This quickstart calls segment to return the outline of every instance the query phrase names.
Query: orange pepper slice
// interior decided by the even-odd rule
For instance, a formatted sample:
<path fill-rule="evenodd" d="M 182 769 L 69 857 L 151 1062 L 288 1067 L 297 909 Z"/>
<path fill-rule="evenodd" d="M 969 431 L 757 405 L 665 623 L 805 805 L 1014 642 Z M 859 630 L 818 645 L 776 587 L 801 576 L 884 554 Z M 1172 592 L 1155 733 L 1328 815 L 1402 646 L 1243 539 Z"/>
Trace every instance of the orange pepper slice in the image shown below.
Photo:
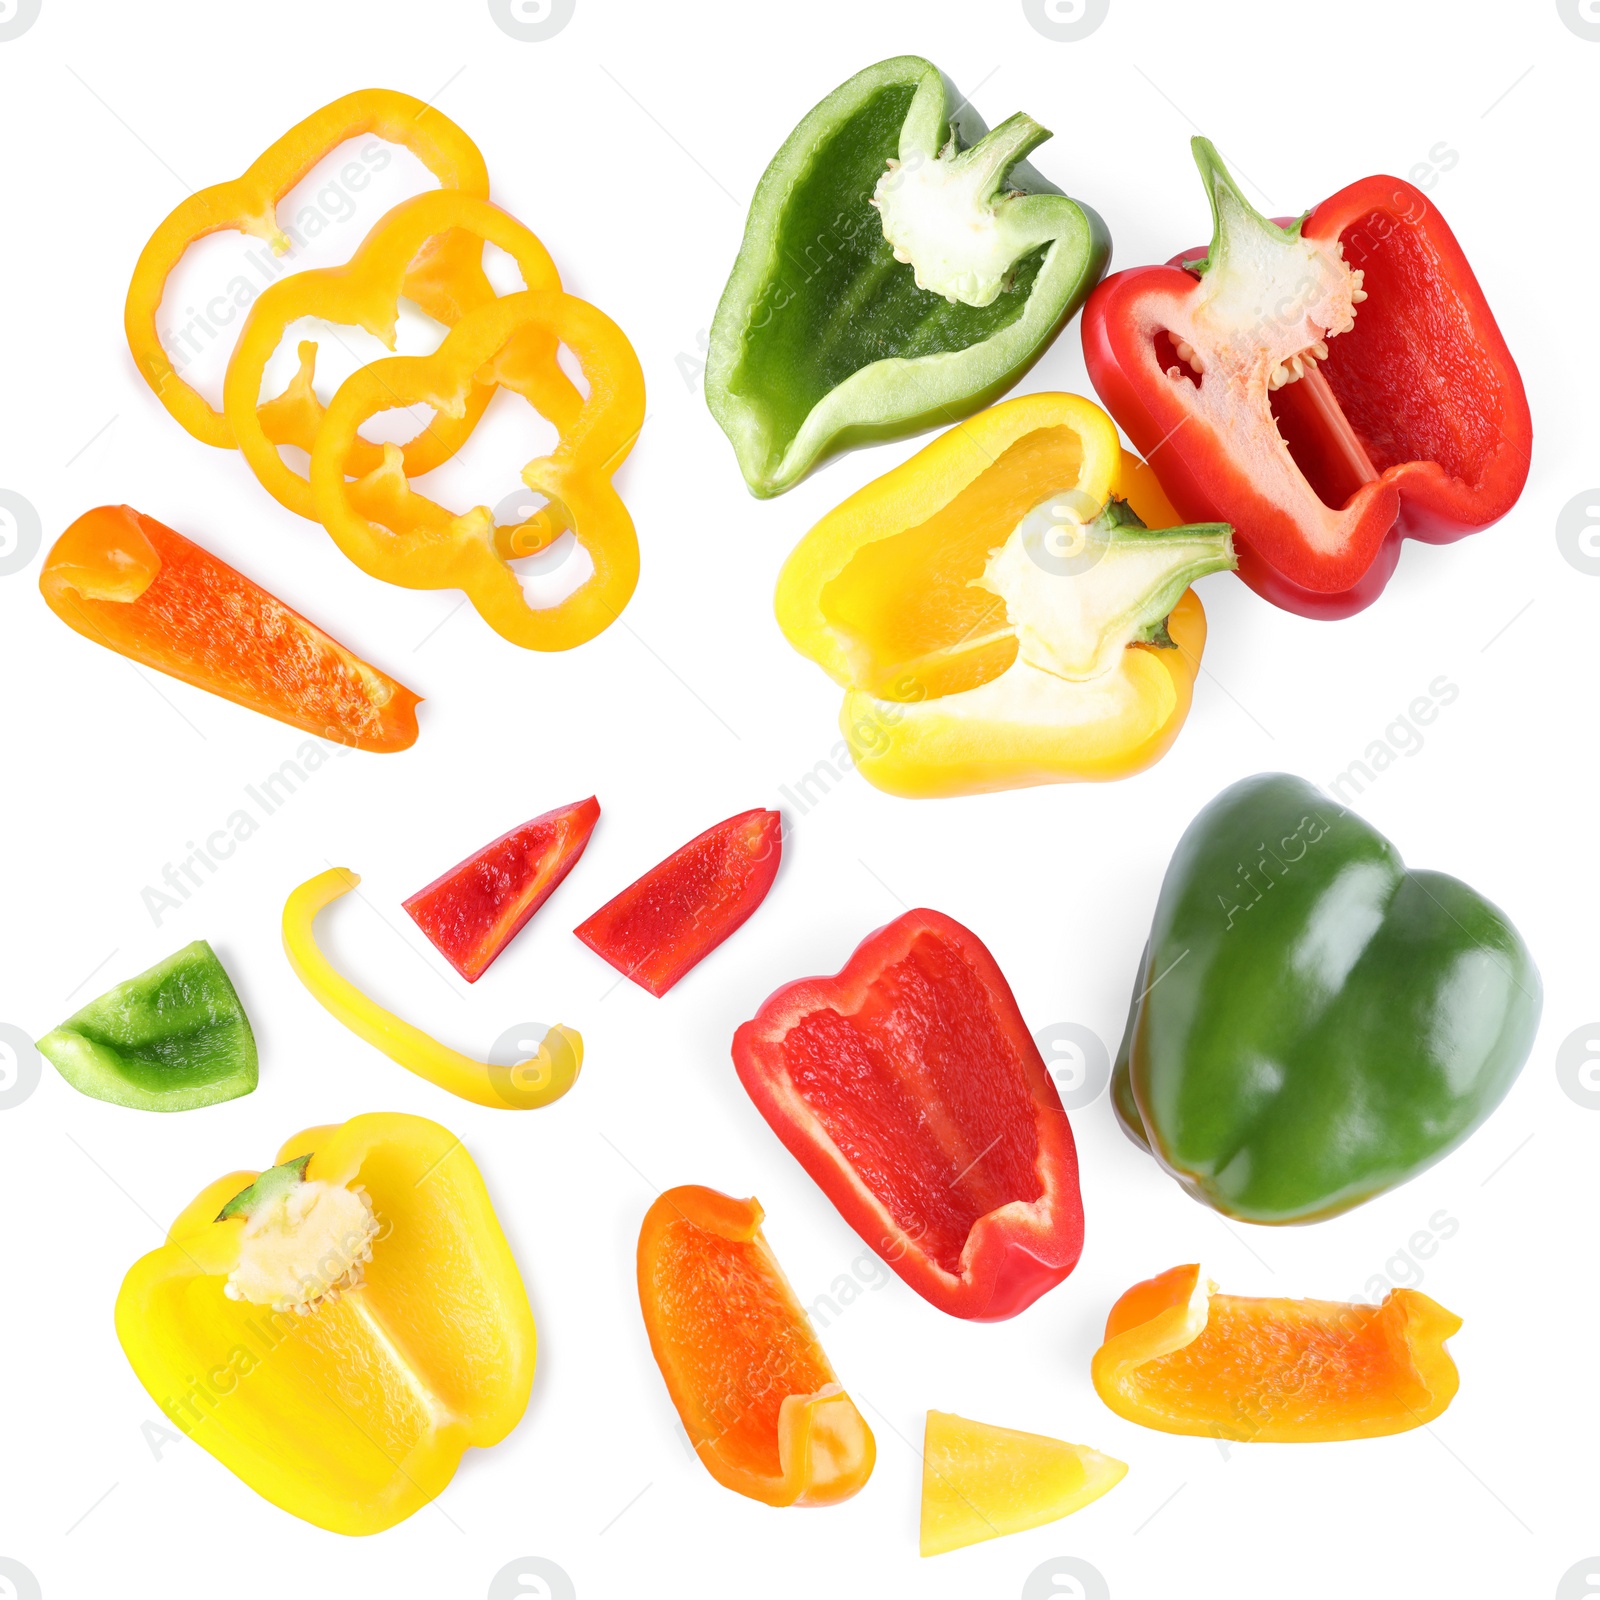
<path fill-rule="evenodd" d="M 499 298 L 462 318 L 431 356 L 382 358 L 350 375 L 330 402 L 312 453 L 310 477 L 316 513 L 343 552 L 366 573 L 410 589 L 461 588 L 487 623 L 510 642 L 535 650 L 565 650 L 594 637 L 618 617 L 637 583 L 639 556 L 634 524 L 611 479 L 628 454 L 644 420 L 644 381 L 637 357 L 622 330 L 595 307 L 562 292 L 529 290 Z M 458 516 L 409 488 L 399 447 L 384 445 L 382 466 L 353 482 L 346 477 L 362 425 L 378 412 L 422 403 L 450 416 L 461 416 L 476 381 L 492 381 L 525 397 L 560 430 L 558 449 L 525 465 L 522 480 L 549 503 L 520 525 L 497 526 L 485 505 Z M 569 526 L 594 569 L 569 597 L 548 608 L 530 606 L 509 560 L 541 550 Z M 552 381 L 546 341 L 551 337 L 573 350 L 590 390 L 575 416 L 550 399 Z"/>
<path fill-rule="evenodd" d="M 760 1231 L 764 1211 L 754 1199 L 740 1201 L 705 1187 L 690 1185 L 667 1190 L 650 1206 L 641 1228 L 637 1258 L 639 1297 L 651 1348 L 691 1443 L 712 1477 L 729 1489 L 772 1506 L 833 1504 L 853 1496 L 869 1478 L 876 1458 L 874 1436 L 833 1372 L 805 1313 Z"/>
<path fill-rule="evenodd" d="M 291 323 L 306 316 L 364 329 L 394 350 L 399 301 L 417 288 L 411 265 L 428 242 L 452 231 L 463 241 L 491 242 L 513 257 L 528 289 L 561 289 L 558 272 L 543 244 L 529 229 L 498 207 L 455 190 L 441 188 L 399 204 L 378 221 L 345 265 L 301 272 L 272 284 L 253 304 L 230 359 L 224 390 L 224 413 L 233 437 L 261 483 L 285 508 L 310 519 L 316 516 L 310 482 L 285 462 L 277 446 L 291 443 L 311 453 L 325 412 L 312 387 L 317 346 L 308 340 L 299 345 L 301 368 L 284 393 L 264 404 L 260 398 L 264 370 Z M 495 385 L 474 380 L 459 414 L 439 415 L 401 450 L 407 476 L 421 476 L 450 458 L 472 432 L 494 392 Z M 552 334 L 543 340 L 548 369 L 538 402 L 557 421 L 572 419 L 583 400 L 556 362 L 557 346 Z M 436 276 L 438 294 L 455 296 L 435 309 L 448 326 L 496 297 L 480 271 L 453 285 Z M 348 471 L 363 475 L 382 466 L 382 447 L 357 436 L 345 465 Z"/>
<path fill-rule="evenodd" d="M 483 158 L 469 137 L 443 113 L 409 95 L 389 90 L 367 88 L 339 98 L 294 126 L 263 153 L 241 177 L 197 191 L 179 204 L 159 226 L 141 252 L 130 283 L 124 314 L 126 338 L 142 376 L 169 412 L 195 439 L 224 449 L 235 444 L 228 420 L 181 378 L 161 342 L 157 319 L 167 279 L 192 243 L 214 232 L 236 230 L 265 240 L 279 256 L 288 252 L 292 242 L 277 224 L 277 204 L 330 152 L 349 139 L 366 132 L 409 149 L 447 187 L 486 200 L 490 186 Z M 431 314 L 448 305 L 450 296 L 441 297 L 440 281 L 494 293 L 482 271 L 480 241 L 467 236 L 445 236 L 415 265 L 409 297 Z"/>
<path fill-rule="evenodd" d="M 83 514 L 60 536 L 45 559 L 39 585 L 49 608 L 78 633 L 128 658 L 314 735 L 366 750 L 392 752 L 408 748 L 417 740 L 416 694 L 359 658 L 281 601 L 200 546 L 131 507 L 104 506 Z"/>
<path fill-rule="evenodd" d="M 1409 1289 L 1392 1290 L 1379 1305 L 1218 1295 L 1194 1263 L 1171 1269 L 1128 1290 L 1113 1307 L 1091 1369 L 1095 1389 L 1110 1408 L 1128 1420 L 1162 1431 L 1242 1442 L 1316 1442 L 1374 1437 L 1407 1431 L 1439 1417 L 1456 1395 L 1460 1377 L 1443 1343 L 1461 1328 L 1461 1320 L 1427 1296 Z"/>

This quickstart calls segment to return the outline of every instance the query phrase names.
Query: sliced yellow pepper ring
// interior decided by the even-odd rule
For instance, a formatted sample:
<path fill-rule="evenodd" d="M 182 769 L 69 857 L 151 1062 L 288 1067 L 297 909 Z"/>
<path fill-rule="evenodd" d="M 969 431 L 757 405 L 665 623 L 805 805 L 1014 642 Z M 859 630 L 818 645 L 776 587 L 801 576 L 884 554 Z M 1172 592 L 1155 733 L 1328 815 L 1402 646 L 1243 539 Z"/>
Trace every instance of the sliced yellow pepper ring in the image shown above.
<path fill-rule="evenodd" d="M 282 938 L 291 967 L 312 995 L 343 1025 L 412 1072 L 462 1098 L 493 1109 L 535 1109 L 561 1098 L 575 1083 L 583 1060 L 583 1043 L 578 1031 L 559 1025 L 550 1029 L 535 1057 L 506 1066 L 478 1061 L 454 1050 L 379 1005 L 331 965 L 316 942 L 314 924 L 318 911 L 360 884 L 360 876 L 344 868 L 332 868 L 303 883 L 289 895 L 283 910 Z"/>
<path fill-rule="evenodd" d="M 197 440 L 225 449 L 235 444 L 227 419 L 181 378 L 161 342 L 157 319 L 167 279 L 192 243 L 214 232 L 233 230 L 264 239 L 279 256 L 288 252 L 292 243 L 277 223 L 277 205 L 325 156 L 347 140 L 366 132 L 409 149 L 446 187 L 486 200 L 490 182 L 483 158 L 471 139 L 443 113 L 405 93 L 371 88 L 341 97 L 297 124 L 272 145 L 238 178 L 197 191 L 179 204 L 158 227 L 140 254 L 131 280 L 124 312 L 126 337 L 141 374 L 171 415 Z M 469 236 L 444 236 L 414 268 L 409 297 L 431 315 L 445 309 L 464 283 L 493 296 L 481 264 L 481 242 Z M 452 294 L 440 297 L 440 278 L 456 286 Z"/>
<path fill-rule="evenodd" d="M 234 438 L 263 486 L 288 510 L 315 519 L 311 484 L 284 461 L 277 446 L 286 443 L 312 452 L 325 412 L 312 387 L 316 344 L 300 344 L 301 368 L 282 395 L 261 403 L 263 372 L 289 326 L 304 316 L 362 328 L 394 350 L 399 300 L 408 293 L 410 266 L 428 241 L 455 229 L 460 238 L 494 243 L 513 257 L 528 289 L 561 289 L 559 275 L 543 244 L 529 229 L 498 207 L 453 190 L 436 190 L 403 202 L 380 219 L 344 266 L 304 271 L 275 283 L 253 304 L 228 366 L 223 409 Z M 421 476 L 451 457 L 472 432 L 494 392 L 494 384 L 474 381 L 460 413 L 438 415 L 401 450 L 406 475 Z M 545 369 L 537 404 L 559 426 L 575 417 L 584 402 L 558 363 L 555 336 L 544 336 Z M 461 285 L 460 303 L 444 307 L 447 326 L 496 297 L 481 273 Z M 383 448 L 357 436 L 345 470 L 364 475 L 382 466 Z M 529 356 L 537 353 L 538 331 L 529 331 Z"/>
<path fill-rule="evenodd" d="M 1205 638 L 1204 613 L 1185 576 L 1231 561 L 1224 527 L 1185 529 L 1171 539 L 1104 539 L 1095 531 L 1118 500 L 1149 530 L 1174 529 L 1179 519 L 1147 468 L 1122 450 L 1111 418 L 1080 396 L 1046 393 L 1013 399 L 972 417 L 842 503 L 807 534 L 781 569 L 774 606 L 789 642 L 847 688 L 839 722 L 856 766 L 877 787 L 906 796 L 958 795 L 1046 782 L 1121 777 L 1152 763 L 1171 746 L 1187 714 Z M 1152 631 L 1140 606 L 1158 602 L 1167 615 L 1161 648 L 1147 641 Z"/>
<path fill-rule="evenodd" d="M 456 1136 L 431 1120 L 380 1112 L 305 1131 L 282 1146 L 270 1175 L 238 1170 L 209 1184 L 180 1214 L 161 1245 L 131 1267 L 115 1302 L 116 1334 L 137 1376 L 171 1422 L 271 1503 L 318 1526 L 345 1535 L 368 1535 L 395 1525 L 437 1496 L 450 1481 L 467 1446 L 489 1447 L 505 1437 L 524 1414 L 535 1368 L 537 1337 L 526 1291 L 477 1166 Z M 288 1308 L 260 1285 L 285 1272 L 293 1284 L 325 1278 L 330 1256 L 351 1266 L 340 1286 Z M 254 1205 L 250 1187 L 274 1189 L 270 1202 Z"/>
<path fill-rule="evenodd" d="M 317 515 L 344 553 L 371 576 L 412 589 L 461 588 L 487 623 L 506 639 L 531 650 L 563 650 L 585 642 L 614 621 L 633 593 L 638 574 L 638 546 L 632 519 L 610 480 L 632 447 L 644 418 L 644 383 L 637 357 L 623 332 L 599 310 L 571 296 L 551 291 L 526 291 L 500 298 L 463 318 L 431 356 L 382 358 L 350 375 L 329 404 L 312 456 L 311 481 Z M 423 403 L 447 415 L 460 415 L 476 381 L 492 381 L 525 397 L 560 430 L 558 449 L 525 465 L 522 480 L 550 503 L 521 525 L 497 526 L 485 505 L 458 516 L 408 487 L 399 449 L 388 444 L 378 470 L 352 482 L 345 477 L 363 424 L 380 411 Z M 531 607 L 508 561 L 544 548 L 567 526 L 590 558 L 594 571 L 565 599 L 550 607 Z M 544 399 L 550 381 L 546 340 L 552 336 L 575 353 L 590 390 L 576 416 L 551 415 Z"/>

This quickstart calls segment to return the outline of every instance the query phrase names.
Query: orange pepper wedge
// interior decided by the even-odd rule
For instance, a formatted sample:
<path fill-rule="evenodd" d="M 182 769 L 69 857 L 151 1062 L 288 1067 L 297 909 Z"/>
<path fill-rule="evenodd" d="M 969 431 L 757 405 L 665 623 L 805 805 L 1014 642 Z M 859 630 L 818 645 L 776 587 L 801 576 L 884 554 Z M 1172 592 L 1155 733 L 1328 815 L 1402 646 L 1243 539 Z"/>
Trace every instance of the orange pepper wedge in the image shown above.
<path fill-rule="evenodd" d="M 310 482 L 283 459 L 277 446 L 291 443 L 311 453 L 325 413 L 312 386 L 317 345 L 310 341 L 300 343 L 301 368 L 282 395 L 263 403 L 260 397 L 265 367 L 291 324 L 306 316 L 366 330 L 394 350 L 399 302 L 415 286 L 409 276 L 411 265 L 428 242 L 453 230 L 461 239 L 492 243 L 513 257 L 528 289 L 561 289 L 559 275 L 545 247 L 529 229 L 498 207 L 455 190 L 441 188 L 403 202 L 381 217 L 345 265 L 299 272 L 272 285 L 253 303 L 230 360 L 224 390 L 224 412 L 233 437 L 261 483 L 285 508 L 313 520 L 316 515 Z M 419 477 L 451 457 L 473 430 L 494 392 L 494 384 L 474 381 L 460 413 L 438 415 L 402 449 L 405 474 Z M 556 338 L 548 334 L 543 341 L 548 369 L 537 402 L 559 424 L 576 416 L 583 399 L 557 364 Z M 438 308 L 448 326 L 496 297 L 481 272 L 460 282 L 457 302 Z M 357 436 L 345 470 L 363 475 L 382 465 L 382 447 Z"/>
<path fill-rule="evenodd" d="M 535 650 L 565 650 L 594 637 L 618 617 L 637 584 L 639 557 L 634 524 L 611 479 L 630 450 L 644 419 L 644 381 L 637 357 L 623 332 L 597 308 L 562 292 L 529 290 L 499 298 L 462 318 L 431 356 L 382 358 L 349 376 L 330 402 L 312 454 L 310 477 L 317 515 L 346 556 L 370 575 L 407 588 L 461 588 L 487 623 L 510 642 Z M 447 415 L 460 415 L 477 381 L 492 381 L 527 398 L 560 432 L 557 450 L 524 466 L 522 481 L 549 502 L 521 525 L 497 526 L 489 509 L 481 505 L 459 516 L 409 488 L 399 447 L 384 445 L 382 466 L 358 480 L 346 477 L 362 424 L 381 411 L 423 403 Z M 509 560 L 543 549 L 568 527 L 593 564 L 593 571 L 567 598 L 548 608 L 530 606 Z M 573 350 L 590 390 L 575 416 L 548 402 L 552 374 L 545 342 L 551 336 Z"/>
<path fill-rule="evenodd" d="M 39 586 L 50 609 L 77 633 L 128 658 L 255 711 L 334 742 L 380 753 L 408 749 L 417 739 L 416 694 L 365 662 L 267 591 L 200 546 L 134 508 L 105 506 L 83 514 L 59 537 L 43 563 Z"/>
<path fill-rule="evenodd" d="M 755 1199 L 741 1200 L 691 1184 L 666 1191 L 652 1204 L 641 1227 L 637 1257 L 639 1298 L 651 1349 L 692 1445 L 716 1481 L 740 1494 L 773 1506 L 834 1504 L 855 1494 L 872 1474 L 876 1445 L 869 1427 L 838 1381 L 802 1308 L 759 1229 L 764 1213 Z"/>
<path fill-rule="evenodd" d="M 1438 1418 L 1458 1392 L 1459 1374 L 1443 1343 L 1461 1328 L 1461 1320 L 1427 1296 L 1410 1289 L 1393 1289 L 1379 1305 L 1219 1295 L 1194 1264 L 1175 1267 L 1128 1290 L 1113 1307 L 1091 1369 L 1094 1386 L 1106 1405 L 1127 1420 L 1161 1431 L 1243 1442 L 1315 1442 L 1367 1438 L 1408 1431 Z"/>
<path fill-rule="evenodd" d="M 212 233 L 233 230 L 264 239 L 277 255 L 288 253 L 292 242 L 277 223 L 277 204 L 331 151 L 358 134 L 371 134 L 410 150 L 445 186 L 487 200 L 490 185 L 484 159 L 470 138 L 442 112 L 407 94 L 385 89 L 365 89 L 343 96 L 303 119 L 274 143 L 238 178 L 194 192 L 163 220 L 141 252 L 131 280 L 124 311 L 125 332 L 140 373 L 172 416 L 197 440 L 225 449 L 236 443 L 226 417 L 183 380 L 161 342 L 157 319 L 167 280 L 191 244 Z M 481 268 L 481 241 L 467 236 L 445 236 L 414 266 L 411 298 L 431 314 L 447 305 L 451 296 L 440 297 L 439 282 L 481 284 L 483 294 L 494 294 Z"/>

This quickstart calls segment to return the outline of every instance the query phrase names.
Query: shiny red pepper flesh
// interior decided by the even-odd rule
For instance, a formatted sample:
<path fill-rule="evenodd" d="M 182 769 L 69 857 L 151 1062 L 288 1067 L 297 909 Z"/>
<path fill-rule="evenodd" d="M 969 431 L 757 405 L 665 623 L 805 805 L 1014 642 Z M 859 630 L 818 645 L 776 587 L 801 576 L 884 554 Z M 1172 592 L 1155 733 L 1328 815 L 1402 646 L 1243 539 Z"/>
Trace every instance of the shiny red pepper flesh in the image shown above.
<path fill-rule="evenodd" d="M 556 888 L 583 853 L 601 809 L 592 797 L 534 818 L 494 840 L 403 902 L 404 908 L 439 951 L 469 983 L 475 982 Z"/>
<path fill-rule="evenodd" d="M 757 809 L 729 818 L 698 836 L 634 882 L 574 930 L 578 938 L 624 975 L 657 997 L 663 995 L 742 924 L 763 901 L 776 875 L 781 857 L 782 817 L 775 811 Z"/>
<path fill-rule="evenodd" d="M 741 1081 L 769 1124 L 865 1241 L 913 1288 L 942 1310 L 968 1319 L 992 1320 L 1013 1315 L 1070 1273 L 1081 1253 L 1083 1225 L 1074 1142 L 1059 1097 L 1001 971 L 976 935 L 938 912 L 918 909 L 867 938 L 837 977 L 805 979 L 779 990 L 736 1034 L 732 1053 Z"/>

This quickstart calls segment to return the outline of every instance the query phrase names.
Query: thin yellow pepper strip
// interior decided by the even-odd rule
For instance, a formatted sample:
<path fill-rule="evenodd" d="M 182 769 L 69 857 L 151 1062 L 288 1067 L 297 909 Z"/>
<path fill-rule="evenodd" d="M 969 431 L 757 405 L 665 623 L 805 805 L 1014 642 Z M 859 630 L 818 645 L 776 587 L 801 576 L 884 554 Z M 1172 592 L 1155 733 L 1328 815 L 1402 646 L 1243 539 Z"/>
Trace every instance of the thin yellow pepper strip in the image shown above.
<path fill-rule="evenodd" d="M 227 419 L 182 379 L 162 344 L 157 319 L 168 278 L 192 243 L 217 231 L 234 230 L 263 239 L 280 256 L 291 250 L 291 240 L 277 223 L 277 205 L 326 155 L 351 138 L 367 133 L 409 149 L 447 187 L 486 201 L 490 186 L 483 158 L 469 137 L 443 113 L 409 95 L 385 89 L 366 89 L 341 97 L 298 123 L 267 149 L 241 177 L 197 191 L 179 204 L 158 227 L 139 256 L 129 288 L 124 314 L 126 337 L 142 376 L 175 419 L 197 440 L 227 449 L 236 443 Z M 431 314 L 448 303 L 438 286 L 441 277 L 457 288 L 468 282 L 493 295 L 481 266 L 481 240 L 454 235 L 442 237 L 416 265 L 410 297 Z"/>
<path fill-rule="evenodd" d="M 317 515 L 346 556 L 372 576 L 407 588 L 461 588 L 490 627 L 512 643 L 535 650 L 561 651 L 590 640 L 616 619 L 637 586 L 639 556 L 634 524 L 611 479 L 631 449 L 644 419 L 644 382 L 637 356 L 620 328 L 595 307 L 562 292 L 526 291 L 498 299 L 463 318 L 430 356 L 385 358 L 358 370 L 343 383 L 329 405 L 312 454 L 310 477 Z M 383 466 L 353 482 L 346 477 L 362 424 L 382 410 L 419 404 L 458 416 L 480 377 L 518 393 L 557 426 L 561 438 L 555 453 L 529 462 L 521 473 L 526 486 L 547 498 L 548 505 L 521 525 L 497 526 L 485 505 L 458 516 L 409 488 L 398 448 L 385 445 Z M 550 607 L 531 606 L 509 561 L 544 547 L 568 527 L 593 564 L 593 572 L 567 598 Z M 549 406 L 546 340 L 552 336 L 575 354 L 590 390 L 579 412 L 564 417 Z"/>
<path fill-rule="evenodd" d="M 345 1535 L 368 1535 L 393 1526 L 444 1491 L 468 1447 L 490 1447 L 505 1437 L 524 1415 L 536 1364 L 537 1334 L 525 1287 L 477 1167 L 457 1136 L 433 1121 L 397 1113 L 378 1113 L 300 1132 L 280 1149 L 270 1175 L 238 1170 L 207 1185 L 176 1219 L 163 1242 L 129 1269 L 115 1303 L 116 1334 L 136 1375 L 170 1422 L 271 1503 L 317 1526 Z"/>
<path fill-rule="evenodd" d="M 282 921 L 283 944 L 291 966 L 311 994 L 342 1024 L 413 1073 L 468 1101 L 494 1109 L 536 1109 L 557 1100 L 572 1087 L 582 1066 L 583 1044 L 579 1032 L 561 1025 L 551 1028 L 535 1057 L 507 1066 L 481 1062 L 456 1051 L 380 1006 L 333 967 L 316 942 L 314 923 L 319 911 L 360 884 L 360 876 L 344 868 L 331 868 L 295 888 L 285 903 Z"/>
<path fill-rule="evenodd" d="M 254 302 L 230 360 L 224 390 L 224 412 L 233 436 L 261 483 L 287 510 L 315 519 L 310 482 L 286 463 L 277 446 L 291 443 L 311 453 L 325 412 L 312 387 L 317 346 L 310 342 L 300 344 L 301 370 L 282 395 L 263 404 L 260 391 L 266 366 L 292 323 L 308 317 L 363 329 L 394 350 L 399 300 L 407 293 L 409 268 L 428 241 L 455 229 L 460 238 L 492 243 L 512 256 L 528 289 L 561 289 L 559 275 L 545 247 L 529 229 L 499 208 L 453 189 L 426 192 L 393 208 L 375 225 L 345 265 L 297 273 L 272 285 Z M 494 384 L 474 381 L 459 414 L 436 413 L 431 423 L 401 448 L 406 475 L 420 476 L 452 457 L 472 432 L 494 392 Z M 538 401 L 558 425 L 577 416 L 583 399 L 557 363 L 557 342 L 552 334 L 543 339 L 547 370 Z M 443 318 L 449 325 L 496 297 L 481 272 L 461 285 L 461 304 Z M 345 465 L 348 472 L 365 475 L 383 464 L 382 448 L 358 436 Z"/>

